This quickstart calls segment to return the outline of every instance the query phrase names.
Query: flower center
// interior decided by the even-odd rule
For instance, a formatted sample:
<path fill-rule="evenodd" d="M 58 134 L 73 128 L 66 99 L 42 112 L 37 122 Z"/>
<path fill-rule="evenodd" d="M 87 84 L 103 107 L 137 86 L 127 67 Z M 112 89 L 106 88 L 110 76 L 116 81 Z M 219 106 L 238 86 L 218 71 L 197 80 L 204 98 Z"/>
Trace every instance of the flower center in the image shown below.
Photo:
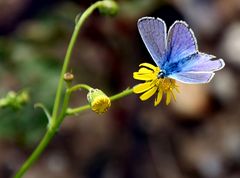
<path fill-rule="evenodd" d="M 164 78 L 161 83 L 161 88 L 164 89 L 162 90 L 166 92 L 172 90 L 177 87 L 176 85 L 176 81 L 173 79 L 168 78 Z"/>

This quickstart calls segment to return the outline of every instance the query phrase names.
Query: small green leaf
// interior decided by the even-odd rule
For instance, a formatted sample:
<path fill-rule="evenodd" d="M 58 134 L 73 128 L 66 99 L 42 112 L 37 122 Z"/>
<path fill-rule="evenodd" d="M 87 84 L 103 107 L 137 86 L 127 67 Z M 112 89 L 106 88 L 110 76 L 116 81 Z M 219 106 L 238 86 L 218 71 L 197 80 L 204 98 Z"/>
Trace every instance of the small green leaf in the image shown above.
<path fill-rule="evenodd" d="M 80 14 L 79 12 L 75 18 L 75 24 L 77 24 L 82 14 L 82 12 L 80 12 Z"/>
<path fill-rule="evenodd" d="M 41 103 L 36 103 L 34 106 L 34 108 L 41 108 L 44 112 L 48 119 L 48 125 L 50 123 L 51 119 L 51 117 L 46 107 Z"/>

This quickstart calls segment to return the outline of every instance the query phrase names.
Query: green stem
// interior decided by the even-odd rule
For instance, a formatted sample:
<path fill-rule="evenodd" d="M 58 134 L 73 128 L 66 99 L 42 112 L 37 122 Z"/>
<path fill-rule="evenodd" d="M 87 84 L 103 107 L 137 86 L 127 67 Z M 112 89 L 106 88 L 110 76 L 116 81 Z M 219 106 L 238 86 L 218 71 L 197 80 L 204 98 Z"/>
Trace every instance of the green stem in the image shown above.
<path fill-rule="evenodd" d="M 67 114 L 66 113 L 70 99 L 71 93 L 72 93 L 71 91 L 67 89 L 67 91 L 66 91 L 63 103 L 63 107 L 61 112 L 60 115 L 56 121 L 56 125 L 57 127 L 53 129 L 58 129 L 58 128 L 61 124 Z"/>
<path fill-rule="evenodd" d="M 64 78 L 64 74 L 67 72 L 68 66 L 70 60 L 74 45 L 77 39 L 78 34 L 83 24 L 88 17 L 94 10 L 102 5 L 102 1 L 98 1 L 90 6 L 82 15 L 76 25 L 69 44 L 64 61 L 58 85 L 55 99 L 54 104 L 51 120 L 47 131 L 45 135 L 42 139 L 40 143 L 31 155 L 25 162 L 18 171 L 14 177 L 15 178 L 21 178 L 24 174 L 32 165 L 39 157 L 55 134 L 63 120 L 66 115 L 66 111 L 68 106 L 68 103 L 71 92 L 66 92 L 65 95 L 63 103 L 62 111 L 58 117 L 58 115 L 60 102 L 61 102 L 61 95 L 63 87 Z"/>
<path fill-rule="evenodd" d="M 24 174 L 31 166 L 37 159 L 39 156 L 44 150 L 52 138 L 55 134 L 55 130 L 47 130 L 47 132 L 46 133 L 37 147 L 31 155 L 25 162 L 18 171 L 14 177 L 15 178 L 21 178 Z"/>
<path fill-rule="evenodd" d="M 52 115 L 52 119 L 54 123 L 57 118 L 61 98 L 61 94 L 63 87 L 64 75 L 67 71 L 68 66 L 75 43 L 77 39 L 78 35 L 79 32 L 83 24 L 87 18 L 94 10 L 102 5 L 100 0 L 90 6 L 81 16 L 76 25 L 72 36 L 68 47 L 64 61 L 64 62 L 60 77 L 56 94 L 53 111 Z"/>
<path fill-rule="evenodd" d="M 69 115 L 73 115 L 81 112 L 91 108 L 89 104 L 79 107 L 75 108 L 68 108 L 66 112 L 68 112 L 65 114 Z M 127 89 L 117 94 L 110 97 L 110 100 L 113 101 L 120 99 L 133 93 L 133 88 L 128 88 L 130 89 Z"/>
<path fill-rule="evenodd" d="M 91 108 L 90 105 L 85 105 L 78 108 L 76 108 L 70 109 L 72 108 L 67 109 L 72 91 L 72 90 L 67 89 L 66 93 L 65 94 L 63 103 L 63 107 L 62 111 L 60 115 L 56 121 L 54 127 L 49 128 L 46 133 L 44 137 L 42 139 L 40 143 L 29 158 L 28 158 L 19 170 L 14 177 L 15 178 L 21 178 L 22 176 L 32 165 L 39 157 L 51 140 L 57 131 L 59 127 L 64 119 L 66 115 L 72 115 L 86 110 Z M 133 89 L 131 88 L 129 89 L 127 89 L 117 94 L 110 97 L 110 100 L 113 101 L 120 99 L 133 93 Z"/>
<path fill-rule="evenodd" d="M 19 170 L 14 177 L 15 178 L 20 178 L 32 165 L 39 157 L 51 140 L 57 131 L 63 120 L 66 115 L 66 111 L 68 106 L 71 93 L 70 91 L 66 91 L 64 98 L 63 104 L 63 108 L 61 113 L 54 125 L 55 126 L 49 127 L 49 128 L 46 133 L 42 139 L 40 143 L 31 155 L 25 162 Z"/>
<path fill-rule="evenodd" d="M 121 92 L 110 97 L 111 102 L 112 101 L 116 101 L 114 100 L 120 99 L 133 93 L 133 88 L 129 88 Z"/>

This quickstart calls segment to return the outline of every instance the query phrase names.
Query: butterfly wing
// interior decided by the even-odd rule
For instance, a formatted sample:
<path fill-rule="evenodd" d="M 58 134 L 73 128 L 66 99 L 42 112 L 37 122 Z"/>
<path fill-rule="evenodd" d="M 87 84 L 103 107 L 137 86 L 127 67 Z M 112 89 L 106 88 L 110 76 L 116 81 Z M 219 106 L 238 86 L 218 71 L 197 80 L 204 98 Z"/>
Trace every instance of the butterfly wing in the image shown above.
<path fill-rule="evenodd" d="M 224 66 L 224 61 L 221 59 L 216 60 L 212 60 L 216 56 L 209 55 L 202 53 L 198 52 L 196 39 L 192 30 L 188 26 L 185 22 L 181 21 L 176 21 L 170 28 L 168 33 L 167 50 L 167 60 L 162 67 L 168 72 L 168 77 L 172 78 L 184 83 L 196 84 L 199 83 L 208 83 L 212 79 L 214 75 L 214 71 L 221 70 Z"/>
<path fill-rule="evenodd" d="M 224 61 L 221 59 L 216 59 L 216 57 L 212 55 L 210 55 L 203 53 L 198 52 L 198 53 L 195 54 L 191 56 L 191 58 L 186 61 L 184 65 L 184 62 L 183 63 L 181 71 L 184 72 L 212 72 L 217 71 L 223 68 L 225 65 Z M 184 61 L 184 59 L 182 60 Z"/>
<path fill-rule="evenodd" d="M 210 82 L 213 77 L 215 74 L 212 72 L 180 72 L 182 73 L 174 74 L 170 76 L 169 77 L 174 79 L 183 83 L 191 84 L 195 84 L 206 83 Z"/>
<path fill-rule="evenodd" d="M 174 65 L 177 70 L 171 72 L 173 73 L 168 76 L 169 77 L 175 79 L 184 83 L 189 83 L 193 84 L 200 83 L 207 83 L 212 79 L 214 75 L 214 71 L 217 71 L 223 68 L 225 65 L 224 61 L 221 59 L 211 60 L 215 58 L 215 56 L 210 55 L 203 53 L 199 52 L 195 54 L 181 60 L 175 63 L 175 65 Z"/>
<path fill-rule="evenodd" d="M 198 49 L 197 48 L 197 44 L 196 39 L 194 35 L 192 30 L 188 27 L 187 23 L 183 21 L 175 21 L 175 22 L 170 28 L 168 33 L 167 46 L 167 60 L 165 63 L 164 68 L 171 63 L 174 63 L 191 55 L 195 53 L 197 53 Z"/>
<path fill-rule="evenodd" d="M 137 24 L 139 32 L 143 41 L 151 56 L 155 62 L 158 66 L 161 66 L 165 58 L 166 48 L 166 26 L 164 21 L 159 18 L 148 17 L 144 17 L 140 19 L 139 19 Z"/>

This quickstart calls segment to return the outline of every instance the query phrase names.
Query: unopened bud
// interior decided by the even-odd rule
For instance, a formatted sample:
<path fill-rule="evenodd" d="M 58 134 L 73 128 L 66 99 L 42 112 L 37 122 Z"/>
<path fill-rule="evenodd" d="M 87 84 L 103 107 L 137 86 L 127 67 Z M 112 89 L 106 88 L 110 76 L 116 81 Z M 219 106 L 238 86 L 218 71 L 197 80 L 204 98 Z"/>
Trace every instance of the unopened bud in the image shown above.
<path fill-rule="evenodd" d="M 70 82 L 74 79 L 74 75 L 72 73 L 68 72 L 64 74 L 64 79 L 66 82 Z"/>
<path fill-rule="evenodd" d="M 113 16 L 117 14 L 119 8 L 118 7 L 117 3 L 115 1 L 111 0 L 104 0 L 100 2 L 102 3 L 101 6 L 99 8 L 100 13 L 105 14 L 103 15 L 108 15 Z"/>
<path fill-rule="evenodd" d="M 92 110 L 98 114 L 101 114 L 106 112 L 111 105 L 111 101 L 110 99 L 105 93 L 98 89 L 90 89 L 89 93 L 87 95 L 88 102 L 90 103 L 91 107 Z"/>
<path fill-rule="evenodd" d="M 19 109 L 25 104 L 29 101 L 29 95 L 28 91 L 24 90 L 19 93 L 17 93 L 13 91 L 8 92 L 8 93 L 5 97 L 0 99 L 0 108 L 11 107 L 15 109 Z"/>

